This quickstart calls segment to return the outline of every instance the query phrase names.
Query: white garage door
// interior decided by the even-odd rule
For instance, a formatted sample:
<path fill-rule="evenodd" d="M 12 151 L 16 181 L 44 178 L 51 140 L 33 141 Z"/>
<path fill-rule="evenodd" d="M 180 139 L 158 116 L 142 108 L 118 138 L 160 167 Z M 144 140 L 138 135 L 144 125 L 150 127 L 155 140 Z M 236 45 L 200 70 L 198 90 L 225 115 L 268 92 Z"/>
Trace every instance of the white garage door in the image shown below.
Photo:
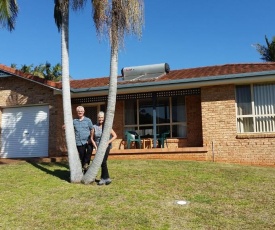
<path fill-rule="evenodd" d="M 43 157 L 48 156 L 48 145 L 49 123 L 48 115 L 49 113 L 49 106 L 33 106 L 31 107 L 27 107 L 7 108 L 3 109 L 2 119 L 1 126 L 1 147 L 0 158 L 13 158 L 36 157 Z"/>

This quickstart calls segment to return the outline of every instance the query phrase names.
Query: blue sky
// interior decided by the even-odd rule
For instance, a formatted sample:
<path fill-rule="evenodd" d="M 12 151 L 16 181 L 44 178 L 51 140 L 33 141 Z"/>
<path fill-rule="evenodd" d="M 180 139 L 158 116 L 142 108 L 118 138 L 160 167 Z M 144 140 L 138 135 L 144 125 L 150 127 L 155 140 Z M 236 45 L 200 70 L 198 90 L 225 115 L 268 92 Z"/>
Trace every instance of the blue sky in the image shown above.
<path fill-rule="evenodd" d="M 238 63 L 262 62 L 260 56 L 252 45 L 256 43 L 265 44 L 264 36 L 267 35 L 270 41 L 275 34 L 274 18 L 275 0 L 172 0 L 168 1 L 152 0 L 145 0 L 145 23 L 141 40 L 131 36 L 125 38 L 125 47 L 119 51 L 119 71 L 125 67 L 163 63 L 167 62 L 172 70 L 205 66 Z M 54 0 L 17 0 L 20 8 L 15 30 L 11 33 L 5 29 L 0 28 L 0 63 L 10 66 L 14 62 L 19 69 L 23 64 L 30 65 L 39 65 L 47 61 L 54 65 L 61 62 L 61 50 L 60 37 L 53 19 L 53 12 Z M 100 42 L 96 36 L 92 20 L 90 0 L 88 0 L 86 7 L 83 11 L 70 13 L 70 39 L 69 43 L 70 65 L 70 75 L 75 79 L 80 79 L 109 76 L 110 56 L 110 47 L 107 40 Z"/>

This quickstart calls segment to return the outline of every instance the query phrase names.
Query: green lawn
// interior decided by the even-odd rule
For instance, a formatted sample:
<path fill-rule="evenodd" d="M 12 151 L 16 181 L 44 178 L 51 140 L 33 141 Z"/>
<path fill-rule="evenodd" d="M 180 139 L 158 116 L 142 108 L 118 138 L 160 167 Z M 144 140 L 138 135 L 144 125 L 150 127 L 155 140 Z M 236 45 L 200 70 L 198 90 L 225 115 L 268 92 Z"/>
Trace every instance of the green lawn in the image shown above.
<path fill-rule="evenodd" d="M 68 183 L 69 173 L 67 163 L 32 163 L 4 164 L 0 165 L 0 229 L 127 229 L 254 229 L 275 229 L 275 168 L 245 166 L 205 162 L 167 161 L 161 160 L 109 160 L 109 169 L 113 182 L 108 186 L 73 184 Z M 180 200 L 189 201 L 185 206 L 176 203 Z"/>

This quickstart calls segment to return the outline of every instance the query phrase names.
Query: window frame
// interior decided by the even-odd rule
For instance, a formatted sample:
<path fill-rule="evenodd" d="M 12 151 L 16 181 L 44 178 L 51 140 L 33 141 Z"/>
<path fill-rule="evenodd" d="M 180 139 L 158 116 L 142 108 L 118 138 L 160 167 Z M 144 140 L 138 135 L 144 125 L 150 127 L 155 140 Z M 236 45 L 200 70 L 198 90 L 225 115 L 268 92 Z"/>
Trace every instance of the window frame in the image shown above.
<path fill-rule="evenodd" d="M 169 122 L 165 123 L 156 124 L 156 126 L 157 128 L 163 126 L 169 126 L 170 136 L 168 137 L 173 138 L 187 138 L 187 120 L 186 103 L 186 99 L 185 95 L 179 95 L 176 97 L 180 97 L 180 96 L 184 97 L 184 102 L 185 110 L 184 108 L 185 117 L 185 121 L 179 122 L 180 121 L 174 122 L 173 121 L 173 115 L 172 110 L 173 112 L 172 103 L 172 97 L 174 96 L 168 96 L 164 98 L 168 98 L 169 102 L 169 118 L 170 116 Z M 125 122 L 125 102 L 124 105 L 124 131 L 131 130 L 136 131 L 142 135 L 144 134 L 140 131 L 147 127 L 150 128 L 154 127 L 153 126 L 153 122 L 152 124 L 140 124 L 139 116 L 140 102 L 141 99 L 134 99 L 132 100 L 136 100 L 136 105 L 137 107 L 136 112 L 137 120 L 137 124 L 126 125 Z M 185 127 L 185 136 L 181 137 L 177 136 L 173 136 L 173 126 L 180 126 L 178 125 Z"/>
<path fill-rule="evenodd" d="M 258 83 L 244 84 L 236 85 L 235 90 L 235 101 L 236 121 L 236 129 L 238 134 L 252 134 L 271 133 L 275 133 L 275 126 L 275 122 L 273 122 L 273 128 L 272 128 L 274 131 L 262 131 L 262 128 L 260 128 L 260 131 L 257 131 L 257 119 L 261 118 L 270 117 L 274 117 L 275 120 L 275 113 L 263 114 L 256 114 L 255 108 L 255 104 L 254 91 L 255 86 L 260 85 L 275 85 L 275 82 L 269 82 L 267 83 Z M 239 110 L 237 100 L 238 102 L 237 93 L 237 87 L 239 86 L 249 86 L 250 92 L 251 102 L 250 100 L 251 108 L 251 114 L 241 115 L 238 114 Z M 253 131 L 245 131 L 244 127 L 245 126 L 241 127 L 242 126 L 238 120 L 240 119 L 244 119 L 245 118 L 252 118 L 252 127 Z"/>

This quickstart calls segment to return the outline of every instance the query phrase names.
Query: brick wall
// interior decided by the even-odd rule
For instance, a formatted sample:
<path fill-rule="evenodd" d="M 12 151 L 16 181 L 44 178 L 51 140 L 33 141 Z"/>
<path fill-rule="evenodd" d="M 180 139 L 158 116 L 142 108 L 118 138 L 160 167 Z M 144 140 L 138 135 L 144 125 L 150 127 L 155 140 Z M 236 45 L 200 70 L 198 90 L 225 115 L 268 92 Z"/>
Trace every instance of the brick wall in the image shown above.
<path fill-rule="evenodd" d="M 60 121 L 59 120 L 62 113 L 61 95 L 53 96 L 53 90 L 49 88 L 27 80 L 16 77 L 9 77 L 7 78 L 0 78 L 0 106 L 13 106 L 42 104 L 48 104 L 49 106 L 49 156 L 56 156 L 62 154 L 57 148 L 57 143 L 59 143 L 60 136 L 57 127 Z M 2 112 L 0 109 L 0 123 L 1 121 Z"/>
<path fill-rule="evenodd" d="M 54 140 L 51 139 L 52 142 L 55 142 L 55 145 L 53 145 L 54 149 L 50 149 L 50 155 L 59 156 L 67 155 L 66 140 L 65 136 L 65 132 L 63 128 L 62 127 L 64 123 L 64 118 L 63 107 L 62 96 L 60 95 L 56 95 L 55 98 L 55 111 L 56 112 L 52 113 L 53 121 L 55 122 L 53 127 L 56 133 L 56 135 L 53 135 Z M 51 138 L 51 133 L 50 136 Z"/>
<path fill-rule="evenodd" d="M 124 136 L 124 111 L 123 107 L 124 105 L 123 101 L 120 100 L 116 102 L 116 106 L 114 119 L 113 124 L 113 129 L 116 133 L 117 134 L 117 138 L 112 144 L 112 148 L 115 149 L 119 149 L 124 147 L 123 142 L 122 143 Z"/>
<path fill-rule="evenodd" d="M 203 136 L 203 146 L 207 146 L 209 150 L 207 156 L 207 160 L 212 160 L 220 162 L 226 162 L 247 164 L 260 165 L 275 165 L 275 134 L 259 134 L 255 135 L 247 134 L 238 135 L 236 129 L 235 92 L 235 85 L 226 85 L 222 86 L 205 87 L 201 89 L 202 124 Z"/>
<path fill-rule="evenodd" d="M 188 147 L 198 147 L 202 146 L 202 124 L 201 119 L 202 121 L 201 108 L 201 96 L 199 95 L 192 95 L 190 96 L 186 96 L 186 103 L 187 123 L 187 142 L 186 142 Z M 184 146 L 178 146 L 181 147 L 186 147 Z"/>

